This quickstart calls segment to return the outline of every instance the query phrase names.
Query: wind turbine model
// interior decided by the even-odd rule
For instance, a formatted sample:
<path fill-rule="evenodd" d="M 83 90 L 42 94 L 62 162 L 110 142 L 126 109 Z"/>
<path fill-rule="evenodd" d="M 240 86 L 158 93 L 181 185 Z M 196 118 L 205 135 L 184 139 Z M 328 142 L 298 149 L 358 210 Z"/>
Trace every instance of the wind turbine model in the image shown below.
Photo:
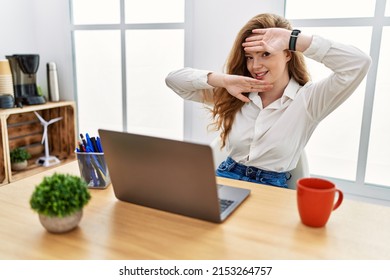
<path fill-rule="evenodd" d="M 38 113 L 34 111 L 35 115 L 37 116 L 41 123 L 44 128 L 43 136 L 41 141 L 42 145 L 44 141 L 45 145 L 45 156 L 37 159 L 36 164 L 43 165 L 41 166 L 47 167 L 60 163 L 60 161 L 57 157 L 49 155 L 49 151 L 48 138 L 47 130 L 49 125 L 62 119 L 62 117 L 55 118 L 49 121 L 45 121 Z"/>

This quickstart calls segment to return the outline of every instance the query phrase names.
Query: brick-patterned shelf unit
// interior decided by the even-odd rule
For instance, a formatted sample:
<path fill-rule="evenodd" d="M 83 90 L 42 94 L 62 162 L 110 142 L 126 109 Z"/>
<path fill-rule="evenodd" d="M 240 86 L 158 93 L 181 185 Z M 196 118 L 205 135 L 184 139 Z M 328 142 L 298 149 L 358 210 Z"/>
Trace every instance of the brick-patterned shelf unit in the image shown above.
<path fill-rule="evenodd" d="M 74 102 L 67 101 L 61 102 L 50 102 L 40 105 L 32 105 L 21 108 L 4 109 L 0 109 L 2 141 L 2 150 L 0 153 L 1 164 L 0 162 L 0 185 L 4 184 L 30 176 L 57 165 L 49 167 L 44 167 L 35 163 L 39 157 L 44 156 L 44 144 L 41 143 L 43 134 L 43 127 L 34 112 L 35 111 L 43 117 L 47 121 L 59 117 L 63 119 L 48 126 L 49 150 L 50 155 L 57 156 L 61 161 L 60 165 L 76 159 L 74 152 L 76 145 L 76 140 L 75 106 Z M 9 152 L 17 147 L 22 147 L 27 149 L 33 157 L 28 162 L 28 166 L 25 170 L 19 171 L 15 171 L 11 170 L 11 166 Z"/>

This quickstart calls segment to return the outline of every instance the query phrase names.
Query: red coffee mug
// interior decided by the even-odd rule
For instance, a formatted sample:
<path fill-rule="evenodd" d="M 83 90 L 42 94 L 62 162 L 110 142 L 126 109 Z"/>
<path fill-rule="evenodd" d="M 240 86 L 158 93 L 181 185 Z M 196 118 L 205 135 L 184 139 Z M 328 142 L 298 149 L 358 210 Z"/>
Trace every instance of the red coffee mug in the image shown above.
<path fill-rule="evenodd" d="M 297 201 L 300 217 L 303 224 L 313 227 L 323 227 L 327 222 L 332 211 L 337 209 L 341 204 L 343 200 L 343 192 L 336 188 L 335 184 L 327 180 L 318 178 L 302 178 L 297 181 Z M 335 203 L 335 193 L 338 193 L 338 197 Z"/>

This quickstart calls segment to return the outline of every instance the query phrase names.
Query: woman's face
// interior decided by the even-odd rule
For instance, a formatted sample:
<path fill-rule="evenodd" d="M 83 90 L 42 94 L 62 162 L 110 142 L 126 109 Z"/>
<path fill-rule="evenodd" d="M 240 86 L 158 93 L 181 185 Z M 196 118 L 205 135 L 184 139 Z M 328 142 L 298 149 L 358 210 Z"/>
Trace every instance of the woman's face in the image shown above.
<path fill-rule="evenodd" d="M 269 83 L 274 84 L 281 82 L 285 83 L 289 78 L 287 64 L 291 58 L 291 54 L 287 51 L 279 51 L 271 53 L 265 51 L 263 52 L 245 52 L 246 62 L 247 68 L 253 78 L 260 80 L 263 80 Z"/>

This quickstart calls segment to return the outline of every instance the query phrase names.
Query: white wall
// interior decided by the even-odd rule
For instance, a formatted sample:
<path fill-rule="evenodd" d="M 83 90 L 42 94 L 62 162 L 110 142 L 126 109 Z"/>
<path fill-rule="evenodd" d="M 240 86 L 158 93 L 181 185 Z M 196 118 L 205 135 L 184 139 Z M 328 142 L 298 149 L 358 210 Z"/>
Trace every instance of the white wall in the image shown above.
<path fill-rule="evenodd" d="M 189 31 L 191 37 L 187 39 L 186 51 L 188 54 L 186 57 L 186 66 L 215 71 L 222 71 L 226 59 L 237 33 L 246 22 L 255 15 L 262 13 L 272 13 L 284 15 L 284 0 L 243 0 L 239 1 L 235 0 L 186 0 L 189 6 L 187 12 L 190 13 L 187 18 L 186 27 Z M 197 142 L 204 143 L 208 143 L 217 136 L 216 132 L 207 132 L 207 126 L 210 122 L 210 116 L 202 105 L 197 104 L 190 102 L 186 102 L 185 107 L 186 111 L 185 116 L 185 138 Z"/>
<path fill-rule="evenodd" d="M 0 20 L 0 59 L 5 59 L 5 55 L 9 55 L 26 52 L 31 53 L 36 52 L 36 42 L 34 34 L 34 20 L 32 11 L 33 9 L 33 1 L 25 0 L 14 1 L 4 0 L 0 0 L 1 13 Z"/>
<path fill-rule="evenodd" d="M 39 52 L 41 55 L 41 71 L 39 77 L 41 81 L 45 81 L 45 86 L 47 86 L 46 79 L 46 63 L 52 61 L 57 64 L 57 68 L 59 81 L 60 95 L 61 100 L 74 100 L 73 62 L 72 59 L 72 48 L 70 28 L 70 15 L 69 0 L 34 0 L 35 4 L 34 18 L 36 30 L 37 45 Z"/>
<path fill-rule="evenodd" d="M 70 20 L 69 13 L 69 0 L 18 0 L 14 1 L 8 0 L 0 0 L 1 13 L 0 20 L 0 59 L 5 59 L 6 55 L 35 53 L 40 55 L 40 64 L 37 77 L 37 82 L 42 88 L 45 94 L 47 93 L 46 66 L 47 62 L 52 61 L 57 63 L 59 78 L 60 95 L 62 100 L 73 100 L 74 96 L 72 66 L 71 41 L 71 37 L 69 29 Z"/>

